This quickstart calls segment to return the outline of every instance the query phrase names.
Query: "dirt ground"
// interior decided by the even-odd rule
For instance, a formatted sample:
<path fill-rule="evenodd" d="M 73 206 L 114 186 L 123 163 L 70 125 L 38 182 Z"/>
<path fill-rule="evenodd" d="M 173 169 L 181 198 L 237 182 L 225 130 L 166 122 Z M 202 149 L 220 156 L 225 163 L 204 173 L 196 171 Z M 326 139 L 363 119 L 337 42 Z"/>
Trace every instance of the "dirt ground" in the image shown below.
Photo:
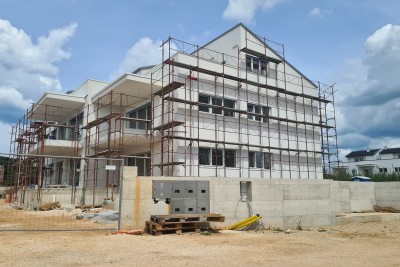
<path fill-rule="evenodd" d="M 211 234 L 191 233 L 156 236 L 146 235 L 137 236 L 121 234 L 115 235 L 110 231 L 58 232 L 0 232 L 1 247 L 0 252 L 0 266 L 159 266 L 339 266 L 400 266 L 400 221 L 387 222 L 353 224 L 333 227 L 283 231 L 279 229 L 265 230 L 261 232 L 245 232 L 223 231 Z"/>
<path fill-rule="evenodd" d="M 0 231 L 9 230 L 74 230 L 97 229 L 117 229 L 118 225 L 118 221 L 112 221 L 105 223 L 101 220 L 94 221 L 85 218 L 77 219 L 77 215 L 90 215 L 87 213 L 98 213 L 107 212 L 110 210 L 96 209 L 92 212 L 83 213 L 81 209 L 64 209 L 62 208 L 54 210 L 44 211 L 37 211 L 17 210 L 11 205 L 2 203 L 2 199 L 0 199 Z"/>

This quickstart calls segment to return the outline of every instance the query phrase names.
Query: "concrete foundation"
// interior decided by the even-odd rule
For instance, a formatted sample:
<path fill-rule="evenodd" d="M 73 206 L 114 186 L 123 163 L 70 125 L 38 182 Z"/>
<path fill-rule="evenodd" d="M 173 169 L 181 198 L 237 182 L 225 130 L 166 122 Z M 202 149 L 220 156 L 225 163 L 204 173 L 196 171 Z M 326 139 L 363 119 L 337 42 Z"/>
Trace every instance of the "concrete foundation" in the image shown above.
<path fill-rule="evenodd" d="M 227 226 L 239 220 L 247 218 L 251 214 L 262 214 L 265 226 L 288 228 L 300 225 L 304 227 L 321 226 L 330 226 L 343 223 L 344 219 L 336 214 L 366 211 L 372 211 L 375 205 L 400 209 L 400 182 L 374 183 L 346 182 L 327 180 L 304 180 L 231 178 L 215 177 L 200 177 L 204 181 L 210 181 L 210 213 L 219 213 L 225 215 L 226 219 L 225 223 L 220 223 L 220 226 Z M 170 213 L 169 205 L 161 201 L 155 204 L 152 199 L 152 180 L 197 180 L 197 177 L 138 177 L 136 167 L 124 167 L 122 186 L 121 211 L 121 229 L 132 229 L 143 228 L 145 221 L 150 219 L 150 215 L 165 215 Z M 248 202 L 241 202 L 240 187 L 240 181 L 251 181 L 252 200 Z"/>

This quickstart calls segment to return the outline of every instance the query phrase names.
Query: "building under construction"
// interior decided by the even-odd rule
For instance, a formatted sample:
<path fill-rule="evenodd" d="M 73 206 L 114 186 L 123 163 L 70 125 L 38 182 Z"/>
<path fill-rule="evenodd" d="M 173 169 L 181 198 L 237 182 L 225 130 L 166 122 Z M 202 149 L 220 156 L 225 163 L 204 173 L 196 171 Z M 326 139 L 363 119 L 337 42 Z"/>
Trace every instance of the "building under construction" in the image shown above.
<path fill-rule="evenodd" d="M 17 187 L 56 188 L 69 188 L 72 202 L 95 202 L 95 195 L 101 191 L 101 198 L 113 198 L 118 188 L 123 165 L 138 166 L 138 175 L 147 176 L 238 177 L 300 179 L 322 179 L 325 172 L 329 172 L 338 161 L 334 101 L 334 88 L 308 79 L 285 59 L 284 46 L 256 35 L 241 24 L 239 24 L 202 47 L 171 38 L 162 43 L 162 61 L 158 65 L 142 67 L 132 73 L 125 74 L 111 83 L 89 80 L 75 90 L 65 94 L 47 93 L 29 109 L 12 129 L 10 154 L 15 158 L 13 185 Z"/>

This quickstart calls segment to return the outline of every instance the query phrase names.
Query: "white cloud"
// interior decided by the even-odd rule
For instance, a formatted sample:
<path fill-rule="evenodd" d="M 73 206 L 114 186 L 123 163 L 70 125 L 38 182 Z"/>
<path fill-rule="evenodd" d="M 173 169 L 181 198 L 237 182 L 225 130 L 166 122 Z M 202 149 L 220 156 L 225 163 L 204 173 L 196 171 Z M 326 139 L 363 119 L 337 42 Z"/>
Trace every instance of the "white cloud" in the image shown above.
<path fill-rule="evenodd" d="M 400 127 L 399 123 L 400 113 L 400 74 L 400 26 L 388 24 L 378 30 L 366 39 L 365 45 L 366 51 L 364 57 L 360 60 L 349 61 L 343 73 L 341 80 L 338 84 L 339 91 L 337 95 L 337 123 L 339 134 L 339 146 L 346 148 L 363 149 L 368 148 L 377 148 L 386 146 L 391 147 L 400 147 Z"/>
<path fill-rule="evenodd" d="M 31 102 L 33 104 L 33 100 L 29 100 L 24 99 L 23 95 L 16 89 L 14 88 L 0 87 L 0 103 L 2 103 L 2 107 L 6 105 L 11 106 L 17 108 L 21 107 L 24 108 L 28 108 Z"/>
<path fill-rule="evenodd" d="M 35 98 L 39 97 L 44 91 L 62 91 L 61 85 L 58 79 L 58 68 L 53 64 L 64 59 L 70 58 L 71 54 L 67 51 L 63 50 L 62 47 L 74 34 L 78 24 L 73 23 L 63 28 L 51 30 L 48 35 L 39 37 L 36 44 L 32 42 L 31 37 L 25 33 L 22 29 L 16 29 L 8 20 L 0 20 L 0 86 L 6 86 L 16 88 L 24 97 Z"/>
<path fill-rule="evenodd" d="M 223 13 L 223 18 L 227 20 L 235 20 L 248 23 L 251 23 L 257 10 L 262 9 L 264 10 L 271 9 L 285 0 L 229 0 L 228 6 L 226 8 Z"/>
<path fill-rule="evenodd" d="M 158 64 L 161 62 L 162 50 L 160 46 L 162 41 L 154 41 L 147 37 L 143 37 L 128 50 L 126 54 L 117 71 L 111 75 L 111 79 L 114 79 L 120 75 L 127 72 L 131 72 L 135 70 L 140 67 L 150 65 Z"/>
<path fill-rule="evenodd" d="M 62 48 L 66 43 L 75 33 L 77 27 L 77 23 L 72 23 L 66 27 L 50 30 L 48 34 L 40 36 L 35 42 L 24 30 L 14 27 L 9 21 L 0 19 L 0 124 L 9 123 L 16 123 L 17 118 L 22 117 L 26 109 L 33 101 L 38 99 L 45 91 L 62 91 L 62 87 L 58 77 L 58 67 L 54 64 L 71 57 L 71 53 Z M 9 134 L 5 132 L 6 127 L 1 127 L 0 133 L 1 139 L 9 140 Z"/>
<path fill-rule="evenodd" d="M 324 18 L 325 17 L 333 13 L 333 11 L 331 10 L 323 10 L 319 8 L 314 8 L 311 10 L 310 11 L 308 15 L 312 17 Z"/>

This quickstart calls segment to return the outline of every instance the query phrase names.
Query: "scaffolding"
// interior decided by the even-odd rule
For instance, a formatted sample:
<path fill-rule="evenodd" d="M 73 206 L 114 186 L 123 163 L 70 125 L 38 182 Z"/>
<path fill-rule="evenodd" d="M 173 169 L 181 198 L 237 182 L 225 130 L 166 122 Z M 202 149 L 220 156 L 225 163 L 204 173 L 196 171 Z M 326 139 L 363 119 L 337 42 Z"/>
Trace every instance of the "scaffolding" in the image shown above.
<path fill-rule="evenodd" d="M 288 68 L 294 68 L 285 61 L 284 46 L 246 32 L 244 47 L 236 46 L 237 55 L 233 56 L 172 38 L 162 43 L 162 63 L 159 69 L 152 73 L 152 127 L 152 174 L 166 176 L 200 176 L 294 178 L 322 178 L 324 173 L 329 173 L 338 161 L 337 139 L 334 104 L 334 87 L 317 82 L 313 82 L 302 76 L 289 73 Z M 201 153 L 209 149 L 210 155 Z M 271 54 L 271 46 L 276 48 Z M 157 85 L 161 83 L 161 90 Z"/>
<path fill-rule="evenodd" d="M 243 44 L 234 46 L 234 55 L 217 51 L 171 38 L 162 43 L 162 63 L 153 69 L 147 89 L 132 87 L 134 83 L 100 90 L 97 95 L 82 100 L 81 105 L 73 108 L 40 104 L 34 104 L 12 129 L 10 151 L 14 160 L 15 178 L 13 185 L 19 190 L 33 185 L 38 187 L 37 200 L 41 199 L 40 189 L 65 185 L 71 189 L 71 203 L 97 203 L 96 194 L 100 193 L 101 197 L 113 199 L 118 191 L 122 164 L 138 166 L 140 176 L 200 176 L 308 179 L 321 178 L 338 164 L 338 155 L 334 100 L 334 86 L 311 81 L 301 75 L 285 59 L 284 46 L 246 32 Z M 78 187 L 83 193 L 77 194 Z"/>
<path fill-rule="evenodd" d="M 136 155 L 150 150 L 150 120 L 129 117 L 129 111 L 135 110 L 141 106 L 150 102 L 150 98 L 134 96 L 110 91 L 88 103 L 83 103 L 77 109 L 40 104 L 33 104 L 22 118 L 12 127 L 10 149 L 10 156 L 14 162 L 12 167 L 15 171 L 11 182 L 15 192 L 15 202 L 24 203 L 26 190 L 36 188 L 37 192 L 36 200 L 40 203 L 42 199 L 42 190 L 52 188 L 66 188 L 71 189 L 70 204 L 99 204 L 104 198 L 113 200 L 120 187 L 121 168 L 124 160 L 128 164 L 133 160 L 150 160 L 150 155 Z M 78 188 L 82 193 L 77 193 Z M 147 171 L 148 176 L 151 171 Z"/>

